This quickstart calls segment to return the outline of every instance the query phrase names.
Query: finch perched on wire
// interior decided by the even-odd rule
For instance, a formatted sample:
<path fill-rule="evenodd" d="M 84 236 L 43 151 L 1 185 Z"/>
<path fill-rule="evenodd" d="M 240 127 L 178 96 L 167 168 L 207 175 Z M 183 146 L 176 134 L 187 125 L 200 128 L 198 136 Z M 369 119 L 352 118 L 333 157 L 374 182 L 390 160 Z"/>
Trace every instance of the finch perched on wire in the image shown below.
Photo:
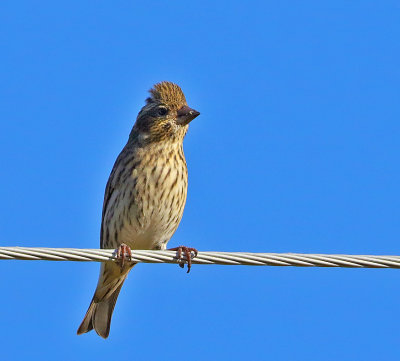
<path fill-rule="evenodd" d="M 135 264 L 125 260 L 130 258 L 130 249 L 165 250 L 168 242 L 176 230 L 182 217 L 187 195 L 187 168 L 183 150 L 183 140 L 188 130 L 189 123 L 200 114 L 188 106 L 184 94 L 179 86 L 170 82 L 160 82 L 151 89 L 145 105 L 140 111 L 129 136 L 128 141 L 115 162 L 106 187 L 102 215 L 100 242 L 101 248 L 116 249 L 119 262 L 109 261 L 102 263 L 98 283 L 91 303 L 77 333 L 82 334 L 94 329 L 100 337 L 107 338 L 109 334 L 112 315 L 116 301 L 122 286 L 129 272 Z M 176 248 L 179 257 L 185 252 L 189 271 L 191 252 L 198 253 L 195 249 L 180 246 Z"/>

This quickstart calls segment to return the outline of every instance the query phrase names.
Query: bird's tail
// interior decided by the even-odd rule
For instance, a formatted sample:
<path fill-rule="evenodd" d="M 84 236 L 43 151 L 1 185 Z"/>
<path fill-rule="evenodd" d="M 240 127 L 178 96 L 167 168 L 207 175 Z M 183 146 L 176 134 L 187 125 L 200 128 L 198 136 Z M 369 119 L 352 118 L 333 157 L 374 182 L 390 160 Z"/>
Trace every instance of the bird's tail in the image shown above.
<path fill-rule="evenodd" d="M 124 282 L 131 267 L 128 269 L 121 272 L 121 268 L 114 262 L 102 263 L 98 284 L 94 296 L 83 320 L 77 331 L 78 335 L 88 332 L 94 329 L 98 335 L 104 338 L 107 338 L 109 334 L 112 315 L 119 293 Z"/>

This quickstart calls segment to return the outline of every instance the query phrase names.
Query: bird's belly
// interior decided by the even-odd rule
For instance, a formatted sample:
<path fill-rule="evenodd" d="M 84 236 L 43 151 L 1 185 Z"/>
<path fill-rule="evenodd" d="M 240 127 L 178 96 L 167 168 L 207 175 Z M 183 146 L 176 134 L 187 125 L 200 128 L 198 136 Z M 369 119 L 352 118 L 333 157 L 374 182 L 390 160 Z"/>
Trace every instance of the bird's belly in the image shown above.
<path fill-rule="evenodd" d="M 176 230 L 182 217 L 186 198 L 186 182 L 178 181 L 174 181 L 181 175 L 177 172 L 172 171 L 171 174 L 172 181 L 168 179 L 162 184 L 157 184 L 156 180 L 149 179 L 146 185 L 146 192 L 142 192 L 143 196 L 136 199 L 136 203 L 128 213 L 120 232 L 119 243 L 124 243 L 128 245 L 133 249 L 165 249 L 167 243 Z M 146 194 L 150 191 L 150 195 Z"/>
<path fill-rule="evenodd" d="M 131 223 L 127 222 L 124 224 L 119 235 L 119 243 L 125 243 L 133 249 L 165 249 L 167 243 L 175 231 L 183 214 L 173 211 L 171 212 L 167 211 L 162 215 L 154 215 L 150 218 L 146 220 L 143 224 L 139 224 L 136 222 Z"/>

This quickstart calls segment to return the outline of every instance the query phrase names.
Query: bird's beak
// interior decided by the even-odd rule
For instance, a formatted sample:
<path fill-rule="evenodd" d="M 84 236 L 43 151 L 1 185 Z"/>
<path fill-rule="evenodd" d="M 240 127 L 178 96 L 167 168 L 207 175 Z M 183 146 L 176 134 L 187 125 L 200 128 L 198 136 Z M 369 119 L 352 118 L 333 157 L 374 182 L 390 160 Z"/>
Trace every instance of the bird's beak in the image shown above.
<path fill-rule="evenodd" d="M 176 123 L 180 125 L 186 125 L 188 124 L 201 113 L 193 109 L 186 105 L 185 105 L 177 111 L 177 118 Z"/>

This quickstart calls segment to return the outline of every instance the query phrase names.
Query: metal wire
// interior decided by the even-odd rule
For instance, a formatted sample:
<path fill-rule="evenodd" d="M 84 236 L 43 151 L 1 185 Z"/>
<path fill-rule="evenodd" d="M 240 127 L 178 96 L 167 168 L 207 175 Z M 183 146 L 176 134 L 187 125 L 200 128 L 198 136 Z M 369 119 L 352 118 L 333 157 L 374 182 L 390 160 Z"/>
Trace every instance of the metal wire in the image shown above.
<path fill-rule="evenodd" d="M 238 252 L 199 252 L 197 257 L 192 259 L 193 264 L 249 265 L 260 266 L 288 266 L 311 267 L 336 267 L 359 268 L 400 268 L 400 256 L 366 255 L 349 255 L 282 253 L 260 253 Z M 9 260 L 39 260 L 62 261 L 94 261 L 101 262 L 111 260 L 116 260 L 115 250 L 105 249 L 48 248 L 29 247 L 0 247 L 0 259 Z M 178 263 L 183 262 L 178 259 L 175 251 L 132 250 L 132 262 L 139 263 Z M 182 255 L 183 261 L 186 262 L 186 257 Z"/>

